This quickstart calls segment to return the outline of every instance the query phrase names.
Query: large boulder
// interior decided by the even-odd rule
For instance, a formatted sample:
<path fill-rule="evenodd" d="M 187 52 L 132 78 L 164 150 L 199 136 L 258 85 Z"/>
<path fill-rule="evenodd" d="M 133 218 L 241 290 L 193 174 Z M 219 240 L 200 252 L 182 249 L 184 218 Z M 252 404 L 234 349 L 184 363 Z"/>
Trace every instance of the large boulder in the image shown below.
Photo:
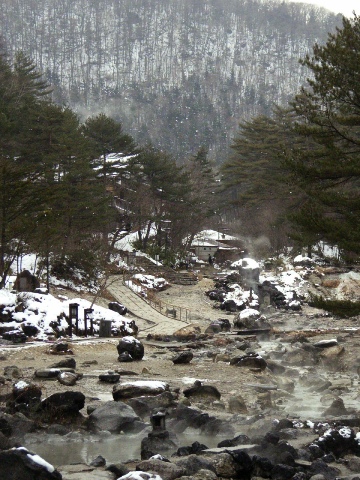
<path fill-rule="evenodd" d="M 178 446 L 176 442 L 175 444 L 176 437 L 170 435 L 168 431 L 164 430 L 159 432 L 150 432 L 147 437 L 144 437 L 141 442 L 141 460 L 147 460 L 155 455 L 160 454 L 174 453 Z"/>
<path fill-rule="evenodd" d="M 213 321 L 212 321 L 210 325 L 206 328 L 205 333 L 214 333 L 214 334 L 222 332 L 227 332 L 231 330 L 231 325 L 229 320 L 227 319 L 218 319 Z"/>
<path fill-rule="evenodd" d="M 133 382 L 126 382 L 119 385 L 115 385 L 113 388 L 113 399 L 116 401 L 131 398 L 152 395 L 158 395 L 170 389 L 167 383 L 159 381 L 135 381 Z"/>
<path fill-rule="evenodd" d="M 125 336 L 120 339 L 118 344 L 117 349 L 119 356 L 125 352 L 131 356 L 132 360 L 141 360 L 144 355 L 144 347 L 142 343 L 133 336 Z"/>
<path fill-rule="evenodd" d="M 230 364 L 239 367 L 245 367 L 254 369 L 265 370 L 267 366 L 267 363 L 264 358 L 259 355 L 260 354 L 252 353 L 254 354 L 250 353 L 249 354 L 237 357 L 235 357 L 230 360 Z"/>
<path fill-rule="evenodd" d="M 67 391 L 65 392 L 55 393 L 44 399 L 41 403 L 42 409 L 55 417 L 66 414 L 77 414 L 84 407 L 85 403 L 85 396 L 83 393 L 74 391 Z"/>
<path fill-rule="evenodd" d="M 91 431 L 97 431 L 106 430 L 115 433 L 119 433 L 122 431 L 130 431 L 133 423 L 139 420 L 139 418 L 131 407 L 122 402 L 116 401 L 109 401 L 94 410 L 90 415 L 88 421 L 88 426 Z"/>
<path fill-rule="evenodd" d="M 126 400 L 126 403 L 132 407 L 136 413 L 138 415 L 142 418 L 149 416 L 151 412 L 155 409 L 163 408 L 167 408 L 176 406 L 175 399 L 174 395 L 169 391 L 165 391 L 157 395 L 149 396 L 142 396 Z"/>
<path fill-rule="evenodd" d="M 126 307 L 118 302 L 110 302 L 108 305 L 109 309 L 118 313 L 121 315 L 125 315 L 127 312 L 128 311 Z"/>
<path fill-rule="evenodd" d="M 336 458 L 345 456 L 343 455 L 351 454 L 360 455 L 360 447 L 356 435 L 355 431 L 351 428 L 343 425 L 335 428 L 330 428 L 317 440 L 314 443 L 319 446 L 321 450 L 327 453 L 332 453 Z"/>
<path fill-rule="evenodd" d="M 42 393 L 41 389 L 39 385 L 35 384 L 28 383 L 24 381 L 20 381 L 13 385 L 12 396 L 15 403 L 19 403 L 32 404 L 40 402 L 41 397 Z"/>
<path fill-rule="evenodd" d="M 185 470 L 185 474 L 189 476 L 194 475 L 201 470 L 209 470 L 216 473 L 215 468 L 211 459 L 206 457 L 193 454 L 185 457 L 181 457 L 175 460 L 176 464 Z"/>
<path fill-rule="evenodd" d="M 185 397 L 190 399 L 199 400 L 207 402 L 211 401 L 220 400 L 221 395 L 217 388 L 213 386 L 209 385 L 203 385 L 200 381 L 196 381 L 192 387 L 188 388 L 183 391 Z"/>
<path fill-rule="evenodd" d="M 200 428 L 208 422 L 210 418 L 209 414 L 197 409 L 183 405 L 184 404 L 179 403 L 176 408 L 172 410 L 169 414 L 167 422 L 168 428 L 176 433 L 181 433 L 189 427 L 196 428 Z"/>
<path fill-rule="evenodd" d="M 25 447 L 21 447 L 9 450 L 0 451 L 0 476 L 1 480 L 61 480 L 62 476 L 54 467 L 36 454 L 29 451 Z"/>
<path fill-rule="evenodd" d="M 76 369 L 76 362 L 75 358 L 71 357 L 67 357 L 54 364 L 53 364 L 48 368 L 58 368 L 62 369 L 63 368 Z"/>
<path fill-rule="evenodd" d="M 165 461 L 160 460 L 156 458 L 152 458 L 143 461 L 136 465 L 136 469 L 141 471 L 150 472 L 154 472 L 158 474 L 164 480 L 174 480 L 178 478 L 184 474 L 184 469 L 171 462 Z"/>
<path fill-rule="evenodd" d="M 13 439 L 20 439 L 26 434 L 35 431 L 36 426 L 34 421 L 29 419 L 24 415 L 22 413 L 18 412 L 12 415 L 0 411 L 0 432 L 7 437 L 11 437 Z"/>
<path fill-rule="evenodd" d="M 201 332 L 201 330 L 199 326 L 193 324 L 189 324 L 179 329 L 179 330 L 173 333 L 173 337 L 178 341 L 190 341 L 195 340 L 200 336 Z"/>

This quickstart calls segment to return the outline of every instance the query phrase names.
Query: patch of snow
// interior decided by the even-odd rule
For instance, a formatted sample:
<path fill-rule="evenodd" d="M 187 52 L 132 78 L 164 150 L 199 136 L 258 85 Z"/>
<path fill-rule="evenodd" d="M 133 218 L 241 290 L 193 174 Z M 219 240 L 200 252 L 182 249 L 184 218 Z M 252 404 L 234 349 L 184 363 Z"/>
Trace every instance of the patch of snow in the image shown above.
<path fill-rule="evenodd" d="M 122 337 L 121 341 L 122 339 L 123 342 L 132 344 L 135 343 L 140 344 L 141 342 L 139 340 L 132 336 L 125 336 L 126 337 Z"/>
<path fill-rule="evenodd" d="M 39 455 L 30 453 L 25 447 L 16 447 L 12 449 L 14 450 L 23 451 L 23 452 L 27 452 L 27 456 L 30 460 L 39 465 L 44 467 L 49 473 L 53 473 L 56 469 L 51 464 L 46 461 L 41 457 Z"/>
<path fill-rule="evenodd" d="M 28 453 L 27 456 L 30 460 L 39 465 L 45 468 L 49 473 L 53 473 L 55 470 L 54 466 L 49 463 L 43 459 L 43 458 L 36 454 L 32 454 Z"/>
<path fill-rule="evenodd" d="M 351 438 L 351 429 L 349 427 L 345 426 L 342 426 L 338 431 L 341 436 L 346 439 Z"/>
<path fill-rule="evenodd" d="M 5 289 L 1 289 L 0 292 L 0 304 L 5 307 L 6 306 L 11 306 L 15 304 L 16 298 L 16 294 L 11 293 L 7 290 Z"/>
<path fill-rule="evenodd" d="M 206 379 L 201 379 L 189 377 L 183 377 L 182 379 L 182 383 L 186 385 L 191 385 L 195 383 L 195 381 L 205 382 L 208 380 Z"/>
<path fill-rule="evenodd" d="M 239 318 L 242 319 L 240 320 L 251 318 L 257 318 L 260 316 L 260 312 L 257 310 L 249 308 L 247 308 L 240 312 Z"/>
<path fill-rule="evenodd" d="M 231 266 L 231 267 L 235 268 L 239 268 L 240 267 L 243 269 L 247 269 L 252 270 L 260 268 L 260 266 L 258 262 L 253 259 L 249 258 L 245 258 L 241 259 L 232 263 Z"/>
<path fill-rule="evenodd" d="M 19 390 L 27 388 L 30 385 L 26 382 L 21 380 L 22 381 L 17 382 L 14 386 Z"/>
<path fill-rule="evenodd" d="M 112 326 L 117 329 L 120 327 L 132 335 L 133 331 L 129 320 L 115 311 L 99 306 L 81 298 L 67 299 L 63 301 L 50 294 L 46 294 L 27 292 L 21 292 L 15 295 L 2 288 L 0 291 L 0 304 L 5 305 L 4 312 L 11 314 L 12 321 L 7 322 L 7 326 L 17 329 L 23 324 L 36 326 L 39 332 L 35 335 L 37 340 L 47 340 L 49 335 L 54 335 L 53 325 L 56 324 L 58 331 L 66 331 L 69 326 L 65 317 L 69 315 L 69 307 L 70 303 L 74 303 L 78 304 L 78 325 L 80 330 L 84 330 L 85 326 L 84 319 L 84 310 L 91 307 L 93 310 L 94 330 L 98 331 L 98 325 L 101 320 L 107 320 L 112 322 Z M 18 302 L 23 304 L 24 311 L 20 312 L 15 312 L 15 308 Z"/>
<path fill-rule="evenodd" d="M 315 261 L 309 257 L 301 255 L 297 255 L 293 260 L 294 264 L 301 263 L 305 262 L 312 263 Z"/>
<path fill-rule="evenodd" d="M 150 381 L 152 380 L 147 381 L 143 380 L 145 381 L 141 381 L 125 382 L 120 385 L 129 385 L 137 387 L 147 387 L 155 389 L 160 389 L 164 390 L 168 389 L 168 384 L 164 382 L 158 381 Z"/>

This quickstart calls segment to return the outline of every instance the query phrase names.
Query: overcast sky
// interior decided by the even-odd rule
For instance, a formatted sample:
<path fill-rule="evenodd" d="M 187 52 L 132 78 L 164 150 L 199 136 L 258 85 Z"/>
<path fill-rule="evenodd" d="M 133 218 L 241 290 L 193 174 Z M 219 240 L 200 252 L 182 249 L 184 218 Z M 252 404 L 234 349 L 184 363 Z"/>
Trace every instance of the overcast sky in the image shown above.
<path fill-rule="evenodd" d="M 315 4 L 323 7 L 335 13 L 340 13 L 347 17 L 353 17 L 352 13 L 355 9 L 356 14 L 360 16 L 360 0 L 289 0 L 291 1 L 295 1 L 298 3 L 304 3 Z"/>

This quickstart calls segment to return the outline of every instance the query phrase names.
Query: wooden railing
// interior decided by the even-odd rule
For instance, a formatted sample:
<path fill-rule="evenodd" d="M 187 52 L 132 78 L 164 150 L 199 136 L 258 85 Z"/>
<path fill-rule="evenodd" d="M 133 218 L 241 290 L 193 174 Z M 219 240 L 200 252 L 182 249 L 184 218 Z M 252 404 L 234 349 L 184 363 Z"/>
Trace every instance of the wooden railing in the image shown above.
<path fill-rule="evenodd" d="M 137 295 L 145 301 L 148 305 L 156 310 L 163 315 L 186 323 L 190 323 L 191 314 L 189 309 L 165 302 L 157 298 L 156 294 L 152 291 L 148 290 L 146 298 L 145 297 L 129 287 L 128 283 L 131 278 L 132 274 L 127 272 L 123 274 L 123 284 L 129 288 Z"/>

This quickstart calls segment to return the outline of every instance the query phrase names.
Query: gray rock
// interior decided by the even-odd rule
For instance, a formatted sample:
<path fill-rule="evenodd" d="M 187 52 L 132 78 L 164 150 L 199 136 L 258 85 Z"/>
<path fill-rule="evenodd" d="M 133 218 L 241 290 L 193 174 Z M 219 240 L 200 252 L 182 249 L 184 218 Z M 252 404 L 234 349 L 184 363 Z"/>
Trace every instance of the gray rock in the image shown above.
<path fill-rule="evenodd" d="M 208 385 L 204 385 L 199 381 L 195 381 L 193 386 L 184 390 L 183 393 L 186 398 L 194 399 L 204 401 L 206 402 L 211 401 L 218 400 L 222 397 L 220 393 L 216 387 Z"/>
<path fill-rule="evenodd" d="M 89 430 L 96 431 L 106 430 L 114 433 L 120 433 L 121 431 L 125 431 L 139 418 L 131 407 L 120 401 L 109 401 L 94 410 L 90 415 L 88 420 Z"/>
<path fill-rule="evenodd" d="M 157 454 L 174 453 L 178 446 L 176 442 L 175 444 L 176 437 L 170 436 L 169 432 L 165 430 L 166 431 L 154 432 L 150 432 L 147 437 L 144 437 L 141 442 L 141 459 L 146 460 L 153 456 Z"/>
<path fill-rule="evenodd" d="M 106 465 L 106 461 L 104 457 L 100 455 L 95 458 L 95 459 L 90 462 L 90 466 L 101 467 Z"/>
<path fill-rule="evenodd" d="M 23 375 L 22 371 L 16 366 L 6 366 L 4 369 L 4 375 L 6 379 L 21 378 Z"/>
<path fill-rule="evenodd" d="M 108 471 L 112 472 L 115 476 L 118 480 L 118 478 L 128 474 L 130 471 L 124 464 L 120 463 L 116 464 L 111 464 L 108 466 L 107 466 L 105 470 Z"/>
<path fill-rule="evenodd" d="M 300 378 L 299 381 L 302 386 L 317 392 L 321 392 L 328 389 L 332 384 L 329 380 L 325 378 L 318 374 L 317 375 L 313 374 L 309 374 L 311 375 L 305 376 Z"/>
<path fill-rule="evenodd" d="M 14 441 L 16 440 L 11 439 L 6 436 L 0 431 L 0 450 L 7 450 L 14 447 L 16 442 Z"/>
<path fill-rule="evenodd" d="M 213 471 L 202 469 L 201 468 L 198 472 L 190 476 L 185 476 L 179 477 L 179 479 L 177 480 L 217 480 L 218 476 Z"/>
<path fill-rule="evenodd" d="M 23 403 L 28 404 L 38 402 L 40 401 L 42 393 L 40 386 L 36 384 L 29 384 L 25 382 L 17 382 L 13 387 L 12 392 L 12 396 L 15 403 Z"/>
<path fill-rule="evenodd" d="M 322 415 L 323 417 L 334 416 L 345 416 L 349 414 L 349 413 L 344 404 L 344 403 L 343 399 L 339 397 L 334 400 L 330 406 L 326 409 Z"/>
<path fill-rule="evenodd" d="M 185 351 L 181 352 L 172 359 L 172 362 L 175 364 L 186 364 L 190 363 L 193 358 L 193 352 L 190 350 Z"/>
<path fill-rule="evenodd" d="M 127 363 L 135 361 L 134 360 L 130 353 L 126 351 L 124 352 L 122 352 L 118 357 L 118 361 L 123 363 Z"/>
<path fill-rule="evenodd" d="M 51 365 L 49 368 L 65 368 L 76 369 L 76 362 L 75 358 L 71 357 L 68 357 L 56 363 Z"/>
<path fill-rule="evenodd" d="M 309 470 L 312 476 L 317 475 L 322 475 L 325 480 L 333 480 L 338 477 L 341 472 L 339 469 L 330 466 L 320 459 L 316 459 L 312 464 Z"/>
<path fill-rule="evenodd" d="M 48 379 L 54 379 L 58 377 L 60 373 L 65 372 L 75 373 L 75 370 L 71 368 L 47 368 L 45 369 L 40 369 L 35 371 L 35 377 L 39 378 Z"/>
<path fill-rule="evenodd" d="M 267 368 L 267 363 L 264 358 L 257 354 L 248 354 L 239 357 L 235 357 L 231 359 L 230 364 L 239 367 L 245 367 L 255 369 L 265 370 L 266 366 Z"/>
<path fill-rule="evenodd" d="M 51 346 L 51 351 L 54 353 L 60 353 L 67 352 L 69 346 L 67 342 L 59 341 L 57 342 Z"/>
<path fill-rule="evenodd" d="M 322 340 L 317 342 L 313 344 L 314 346 L 315 347 L 324 349 L 336 346 L 338 345 L 338 341 L 335 339 L 331 339 L 329 340 Z"/>
<path fill-rule="evenodd" d="M 190 476 L 195 474 L 201 470 L 208 470 L 212 471 L 216 474 L 215 468 L 211 459 L 203 456 L 195 455 L 190 455 L 186 457 L 181 457 L 178 459 L 174 459 L 174 462 L 179 466 L 183 468 L 185 472 L 185 475 Z"/>
<path fill-rule="evenodd" d="M 76 383 L 78 379 L 78 375 L 76 373 L 66 372 L 62 372 L 58 375 L 57 379 L 60 384 L 67 386 L 74 386 Z"/>
<path fill-rule="evenodd" d="M 172 407 L 176 406 L 175 399 L 174 395 L 169 391 L 166 391 L 158 395 L 150 396 L 143 396 L 127 400 L 126 403 L 132 407 L 138 416 L 143 417 L 150 415 L 151 411 L 157 408 L 165 408 Z"/>
<path fill-rule="evenodd" d="M 41 402 L 42 409 L 55 417 L 56 416 L 66 414 L 71 414 L 78 413 L 84 407 L 85 403 L 85 397 L 83 393 L 74 391 L 67 391 L 53 394 L 46 398 Z"/>
<path fill-rule="evenodd" d="M 131 356 L 133 360 L 141 360 L 144 355 L 144 347 L 142 343 L 134 337 L 130 336 L 127 336 L 120 339 L 118 344 L 117 349 L 119 356 L 123 353 L 126 352 Z"/>
<path fill-rule="evenodd" d="M 144 396 L 149 395 L 157 395 L 169 389 L 169 385 L 162 383 L 149 381 L 145 384 L 142 382 L 136 382 L 120 384 L 113 387 L 113 399 L 116 401 L 131 398 Z"/>
<path fill-rule="evenodd" d="M 236 463 L 231 455 L 227 453 L 220 453 L 213 456 L 212 460 L 212 464 L 218 477 L 225 478 L 236 478 L 238 473 Z"/>
<path fill-rule="evenodd" d="M 237 413 L 243 414 L 247 414 L 248 410 L 244 400 L 240 395 L 235 396 L 237 397 L 230 397 L 228 407 L 230 413 L 238 414 Z"/>
<path fill-rule="evenodd" d="M 33 432 L 35 429 L 35 421 L 31 420 L 24 415 L 22 413 L 18 412 L 12 415 L 0 411 L 0 432 L 3 433 L 6 437 L 10 437 L 14 439 L 20 439 L 27 433 Z"/>
<path fill-rule="evenodd" d="M 147 472 L 154 472 L 158 474 L 164 480 L 174 480 L 176 479 L 185 473 L 183 468 L 179 466 L 174 463 L 162 461 L 157 459 L 148 459 L 150 460 L 145 460 L 140 463 L 136 465 L 136 469 Z"/>
<path fill-rule="evenodd" d="M 120 374 L 112 373 L 108 373 L 104 374 L 100 374 L 99 377 L 99 381 L 101 381 L 105 383 L 112 383 L 110 384 L 118 383 L 120 379 Z"/>

